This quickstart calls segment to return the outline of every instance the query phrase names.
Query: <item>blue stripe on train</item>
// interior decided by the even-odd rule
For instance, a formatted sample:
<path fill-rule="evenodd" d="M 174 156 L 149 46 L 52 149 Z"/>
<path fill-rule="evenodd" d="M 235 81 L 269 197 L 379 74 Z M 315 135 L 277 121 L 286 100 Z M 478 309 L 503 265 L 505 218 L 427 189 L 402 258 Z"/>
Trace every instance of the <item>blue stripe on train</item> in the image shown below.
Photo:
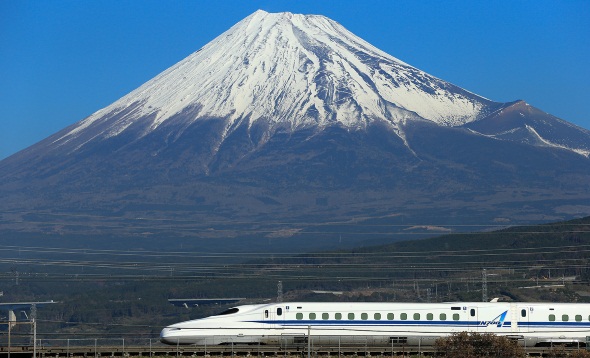
<path fill-rule="evenodd" d="M 490 325 L 487 322 L 477 321 L 422 321 L 418 320 L 396 321 L 383 321 L 365 320 L 361 321 L 353 320 L 282 320 L 270 321 L 259 320 L 247 322 L 255 323 L 279 325 L 284 326 L 307 326 L 311 325 L 316 326 L 430 326 L 438 327 L 442 326 L 457 327 L 485 327 Z M 547 322 L 523 322 L 518 322 L 518 326 L 522 328 L 585 328 L 590 329 L 590 322 L 565 322 L 561 321 Z M 505 321 L 500 327 L 506 328 L 511 326 L 511 321 Z"/>

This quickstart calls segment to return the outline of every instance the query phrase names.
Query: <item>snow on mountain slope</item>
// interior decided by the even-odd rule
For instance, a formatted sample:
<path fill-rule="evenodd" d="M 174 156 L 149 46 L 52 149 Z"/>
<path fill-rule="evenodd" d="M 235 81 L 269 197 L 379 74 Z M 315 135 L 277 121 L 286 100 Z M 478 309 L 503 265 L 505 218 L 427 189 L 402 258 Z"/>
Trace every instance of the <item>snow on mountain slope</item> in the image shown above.
<path fill-rule="evenodd" d="M 590 157 L 590 131 L 546 113 L 521 100 L 506 104 L 486 118 L 465 124 L 464 127 L 470 129 L 476 133 L 503 140 L 519 142 L 540 147 L 550 147 L 568 150 L 586 157 Z"/>
<path fill-rule="evenodd" d="M 224 131 L 229 132 L 244 120 L 249 126 L 259 120 L 266 120 L 271 128 L 278 125 L 293 129 L 337 123 L 347 128 L 362 128 L 374 120 L 387 121 L 396 129 L 397 123 L 415 119 L 426 119 L 442 125 L 453 126 L 461 125 L 483 117 L 499 105 L 427 74 L 387 54 L 354 35 L 339 24 L 323 16 L 256 11 L 202 48 L 114 103 L 80 122 L 54 143 L 60 145 L 75 138 L 87 128 L 100 122 L 101 133 L 97 133 L 91 138 L 117 136 L 133 125 L 141 123 L 142 135 L 146 135 L 178 113 L 187 112 L 185 127 L 192 122 L 205 118 L 229 118 Z"/>

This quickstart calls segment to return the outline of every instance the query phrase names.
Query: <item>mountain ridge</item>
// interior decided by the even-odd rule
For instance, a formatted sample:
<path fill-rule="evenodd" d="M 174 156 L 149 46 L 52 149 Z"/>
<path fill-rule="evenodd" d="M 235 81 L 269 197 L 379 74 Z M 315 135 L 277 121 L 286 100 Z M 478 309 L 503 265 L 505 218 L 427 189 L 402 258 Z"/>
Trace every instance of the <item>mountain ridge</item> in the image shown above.
<path fill-rule="evenodd" d="M 476 133 L 490 136 L 499 139 L 520 141 L 524 143 L 541 146 L 547 146 L 570 150 L 587 158 L 590 157 L 590 146 L 588 142 L 590 130 L 584 129 L 542 111 L 521 100 L 509 103 L 484 118 L 480 120 L 465 124 L 464 127 L 476 131 Z"/>

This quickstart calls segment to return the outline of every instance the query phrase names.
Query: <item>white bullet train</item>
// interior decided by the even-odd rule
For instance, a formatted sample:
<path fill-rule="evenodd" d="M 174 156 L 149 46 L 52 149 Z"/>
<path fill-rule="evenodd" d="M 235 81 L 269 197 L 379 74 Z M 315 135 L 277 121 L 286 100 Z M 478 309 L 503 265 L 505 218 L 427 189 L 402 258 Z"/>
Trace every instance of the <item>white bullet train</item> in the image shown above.
<path fill-rule="evenodd" d="M 271 344 L 286 346 L 294 344 L 306 344 L 309 338 L 315 344 L 337 345 L 356 344 L 378 346 L 401 345 L 431 346 L 437 338 L 461 331 L 496 334 L 517 340 L 524 346 L 539 346 L 557 344 L 584 346 L 590 338 L 590 304 L 489 302 L 419 303 L 353 303 L 293 302 L 236 306 L 214 316 L 173 324 L 163 329 L 160 338 L 163 343 L 176 345 Z"/>

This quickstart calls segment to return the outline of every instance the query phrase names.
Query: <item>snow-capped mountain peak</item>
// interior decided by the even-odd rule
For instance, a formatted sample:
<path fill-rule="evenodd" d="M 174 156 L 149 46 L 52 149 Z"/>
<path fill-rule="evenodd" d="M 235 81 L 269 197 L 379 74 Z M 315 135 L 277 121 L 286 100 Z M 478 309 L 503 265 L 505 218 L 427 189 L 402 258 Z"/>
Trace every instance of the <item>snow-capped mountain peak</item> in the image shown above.
<path fill-rule="evenodd" d="M 259 10 L 244 19 L 194 53 L 114 103 L 80 122 L 58 141 L 68 141 L 85 128 L 103 121 L 109 122 L 102 125 L 104 137 L 116 136 L 140 120 L 144 136 L 181 112 L 186 126 L 203 118 L 228 118 L 227 131 L 238 122 L 247 121 L 248 125 L 260 120 L 268 122 L 271 128 L 278 125 L 293 129 L 311 126 L 324 126 L 335 123 L 348 128 L 363 128 L 367 123 L 378 120 L 394 124 L 411 119 L 422 118 L 447 126 L 457 126 L 473 121 L 490 112 L 495 103 L 425 73 L 376 48 L 353 34 L 336 22 L 322 16 L 285 13 L 269 13 Z"/>

